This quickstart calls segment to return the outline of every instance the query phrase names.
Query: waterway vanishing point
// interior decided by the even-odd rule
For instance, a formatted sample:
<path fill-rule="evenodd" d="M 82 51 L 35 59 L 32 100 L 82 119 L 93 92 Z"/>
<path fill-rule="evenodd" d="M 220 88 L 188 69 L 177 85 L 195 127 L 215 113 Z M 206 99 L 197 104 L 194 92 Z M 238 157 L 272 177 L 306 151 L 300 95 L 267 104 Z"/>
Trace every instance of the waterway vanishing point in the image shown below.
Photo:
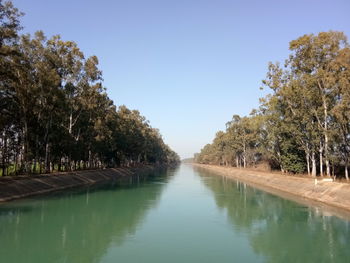
<path fill-rule="evenodd" d="M 214 175 L 207 171 L 184 164 L 177 168 L 136 180 L 121 183 L 109 184 L 98 187 L 77 189 L 43 197 L 30 198 L 7 203 L 0 205 L 0 262 L 12 263 L 81 262 L 89 263 L 102 262 L 225 262 L 349 262 L 350 256 L 350 221 L 346 218 L 340 218 L 319 208 L 297 203 L 265 192 L 228 178 Z"/>

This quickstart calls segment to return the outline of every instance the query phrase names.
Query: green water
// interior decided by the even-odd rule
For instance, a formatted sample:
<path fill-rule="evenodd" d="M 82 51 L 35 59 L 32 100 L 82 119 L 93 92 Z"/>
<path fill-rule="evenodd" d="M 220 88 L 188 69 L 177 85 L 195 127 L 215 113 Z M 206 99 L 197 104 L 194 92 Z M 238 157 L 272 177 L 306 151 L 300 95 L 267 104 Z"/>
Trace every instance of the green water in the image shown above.
<path fill-rule="evenodd" d="M 237 182 L 196 169 L 188 165 L 183 165 L 177 169 L 145 179 L 135 179 L 121 184 L 109 185 L 93 189 L 83 189 L 57 194 L 53 196 L 39 197 L 0 205 L 0 262 L 12 263 L 37 263 L 70 262 L 79 263 L 102 262 L 201 262 L 350 262 L 350 221 L 343 220 L 317 209 L 298 204 L 266 193 Z"/>

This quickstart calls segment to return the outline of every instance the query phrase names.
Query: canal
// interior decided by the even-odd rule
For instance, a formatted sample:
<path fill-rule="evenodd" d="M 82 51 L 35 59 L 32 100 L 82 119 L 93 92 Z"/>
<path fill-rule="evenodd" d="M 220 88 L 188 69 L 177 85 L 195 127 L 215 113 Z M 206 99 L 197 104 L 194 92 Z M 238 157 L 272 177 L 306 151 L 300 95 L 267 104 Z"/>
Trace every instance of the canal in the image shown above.
<path fill-rule="evenodd" d="M 0 205 L 0 262 L 13 263 L 49 263 L 58 262 L 81 263 L 104 262 L 143 263 L 172 262 L 294 262 L 350 262 L 350 224 L 348 220 L 339 218 L 327 212 L 278 197 L 226 178 L 214 175 L 188 165 L 181 165 L 179 168 L 148 177 L 86 189 L 81 189 L 7 203 Z"/>

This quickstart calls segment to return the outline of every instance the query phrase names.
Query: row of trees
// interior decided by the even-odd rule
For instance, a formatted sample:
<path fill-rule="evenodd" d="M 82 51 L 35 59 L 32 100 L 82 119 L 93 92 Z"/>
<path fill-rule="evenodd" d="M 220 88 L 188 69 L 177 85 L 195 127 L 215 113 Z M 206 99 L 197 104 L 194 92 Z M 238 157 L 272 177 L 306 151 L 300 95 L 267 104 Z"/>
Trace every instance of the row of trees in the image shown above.
<path fill-rule="evenodd" d="M 250 116 L 246 117 L 233 116 L 232 121 L 228 122 L 226 132 L 218 132 L 212 144 L 206 145 L 196 157 L 196 161 L 203 163 L 213 163 L 247 167 L 253 165 L 262 160 L 269 162 L 273 167 L 278 167 L 284 172 L 301 173 L 306 172 L 310 175 L 342 175 L 348 180 L 348 172 L 350 148 L 350 48 L 345 35 L 341 32 L 328 31 L 330 32 L 322 32 L 317 35 L 305 35 L 295 40 L 290 42 L 290 55 L 283 67 L 278 63 L 270 63 L 266 79 L 263 82 L 264 87 L 271 89 L 272 93 L 261 99 L 259 109 L 252 112 Z"/>
<path fill-rule="evenodd" d="M 135 110 L 130 110 L 124 106 L 116 107 L 106 93 L 105 89 L 102 85 L 102 73 L 98 67 L 98 60 L 96 56 L 86 58 L 75 42 L 62 40 L 57 34 L 48 40 L 42 31 L 36 32 L 34 37 L 27 35 L 18 36 L 21 28 L 19 19 L 23 14 L 9 2 L 0 1 L 0 166 L 2 175 L 24 173 L 43 172 L 123 165 L 129 165 L 135 163 L 169 163 L 178 162 L 179 158 L 163 141 L 159 131 L 151 127 L 148 121 Z"/>

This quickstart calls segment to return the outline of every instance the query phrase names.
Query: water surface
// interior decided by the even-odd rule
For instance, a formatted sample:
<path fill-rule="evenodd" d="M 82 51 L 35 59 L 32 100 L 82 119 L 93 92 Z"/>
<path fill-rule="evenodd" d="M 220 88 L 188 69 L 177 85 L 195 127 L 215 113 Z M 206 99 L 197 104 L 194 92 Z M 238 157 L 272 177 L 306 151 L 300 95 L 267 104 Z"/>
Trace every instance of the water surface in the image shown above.
<path fill-rule="evenodd" d="M 107 185 L 92 189 L 83 189 L 8 203 L 0 206 L 0 262 L 15 263 L 80 262 L 84 263 L 97 262 L 153 262 L 336 262 L 350 262 L 350 222 L 329 213 L 272 195 L 227 178 L 213 175 L 185 164 L 177 169 L 154 175 L 146 179 L 132 180 L 121 184 Z"/>

